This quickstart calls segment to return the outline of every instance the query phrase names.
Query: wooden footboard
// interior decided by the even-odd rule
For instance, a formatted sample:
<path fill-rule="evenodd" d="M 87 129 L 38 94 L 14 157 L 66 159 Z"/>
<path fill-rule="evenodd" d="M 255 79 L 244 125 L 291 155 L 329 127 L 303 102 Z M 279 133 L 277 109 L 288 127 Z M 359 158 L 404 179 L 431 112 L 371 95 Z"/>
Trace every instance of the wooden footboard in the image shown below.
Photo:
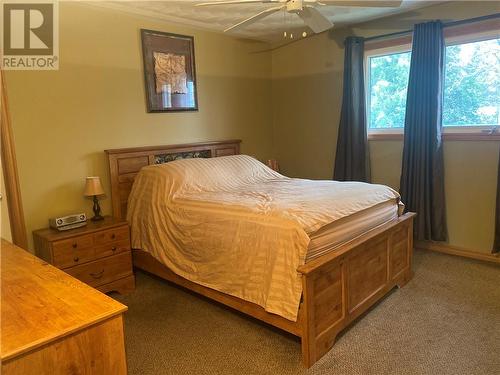
<path fill-rule="evenodd" d="M 411 266 L 413 243 L 413 221 L 414 213 L 407 213 L 397 220 L 378 228 L 343 246 L 337 250 L 312 261 L 299 268 L 299 272 L 303 274 L 303 295 L 301 331 L 303 362 L 305 366 L 309 367 L 330 350 L 338 333 L 396 285 L 401 287 L 408 282 L 412 275 Z"/>

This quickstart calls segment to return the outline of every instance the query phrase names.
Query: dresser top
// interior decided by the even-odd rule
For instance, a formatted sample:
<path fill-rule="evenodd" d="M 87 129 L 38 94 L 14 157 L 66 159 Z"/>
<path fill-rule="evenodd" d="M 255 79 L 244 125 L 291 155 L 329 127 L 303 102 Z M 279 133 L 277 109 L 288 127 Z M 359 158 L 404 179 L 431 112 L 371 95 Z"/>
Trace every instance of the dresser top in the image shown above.
<path fill-rule="evenodd" d="M 122 313 L 127 310 L 126 306 L 81 282 L 22 249 L 2 239 L 1 244 L 1 284 L 2 288 L 1 299 L 1 361 L 12 358 L 75 332 Z"/>
<path fill-rule="evenodd" d="M 122 219 L 116 218 L 109 216 L 105 216 L 103 220 L 94 222 L 90 220 L 87 220 L 87 225 L 79 228 L 63 231 L 59 231 L 55 229 L 49 228 L 45 228 L 33 231 L 34 235 L 44 238 L 49 241 L 56 241 L 65 239 L 77 236 L 84 234 L 88 234 L 102 230 L 124 225 L 127 225 L 127 222 Z"/>

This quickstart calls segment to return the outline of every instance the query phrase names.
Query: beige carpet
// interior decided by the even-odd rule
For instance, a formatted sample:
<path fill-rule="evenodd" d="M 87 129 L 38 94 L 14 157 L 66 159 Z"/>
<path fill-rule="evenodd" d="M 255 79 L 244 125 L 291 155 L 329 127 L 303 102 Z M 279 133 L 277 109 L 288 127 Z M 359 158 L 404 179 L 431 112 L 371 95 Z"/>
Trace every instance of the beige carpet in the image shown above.
<path fill-rule="evenodd" d="M 151 275 L 137 272 L 137 290 L 129 296 L 112 296 L 129 306 L 125 321 L 127 355 L 130 374 L 321 374 L 451 374 L 455 375 L 500 374 L 500 267 L 493 265 L 435 253 L 416 251 L 414 264 L 415 278 L 402 289 L 396 289 L 342 334 L 333 349 L 307 372 L 301 367 L 300 342 L 292 336 L 176 287 Z"/>

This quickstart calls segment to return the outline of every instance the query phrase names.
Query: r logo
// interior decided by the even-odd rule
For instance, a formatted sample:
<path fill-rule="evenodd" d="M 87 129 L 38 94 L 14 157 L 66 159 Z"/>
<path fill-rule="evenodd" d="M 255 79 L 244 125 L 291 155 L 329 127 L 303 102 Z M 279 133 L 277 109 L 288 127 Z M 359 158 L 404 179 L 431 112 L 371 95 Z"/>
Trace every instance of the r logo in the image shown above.
<path fill-rule="evenodd" d="M 4 55 L 18 56 L 41 55 L 53 55 L 54 49 L 54 29 L 53 4 L 47 3 L 43 4 L 39 3 L 23 4 L 8 3 L 3 5 L 3 37 Z"/>

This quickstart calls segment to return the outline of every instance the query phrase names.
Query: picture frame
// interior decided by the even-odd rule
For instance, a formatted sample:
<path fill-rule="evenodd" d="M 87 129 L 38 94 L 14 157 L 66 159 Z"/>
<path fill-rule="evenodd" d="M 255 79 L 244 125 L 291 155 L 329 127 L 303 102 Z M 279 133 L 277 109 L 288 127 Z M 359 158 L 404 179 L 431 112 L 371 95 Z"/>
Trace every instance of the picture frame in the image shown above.
<path fill-rule="evenodd" d="M 197 89 L 194 48 L 194 37 L 145 29 L 141 29 L 141 36 L 143 55 L 144 74 L 146 95 L 147 113 L 154 113 L 188 111 L 198 111 Z"/>

